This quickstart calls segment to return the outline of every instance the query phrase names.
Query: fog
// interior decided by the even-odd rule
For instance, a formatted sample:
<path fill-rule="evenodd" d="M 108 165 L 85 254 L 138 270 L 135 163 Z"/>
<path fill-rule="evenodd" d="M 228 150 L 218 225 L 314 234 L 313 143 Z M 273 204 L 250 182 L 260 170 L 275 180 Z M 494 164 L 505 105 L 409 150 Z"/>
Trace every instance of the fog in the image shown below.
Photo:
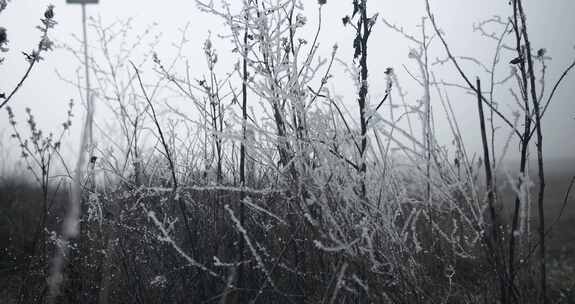
<path fill-rule="evenodd" d="M 104 0 L 85 6 L 40 0 L 0 0 L 0 302 L 13 303 L 461 303 L 543 304 L 575 302 L 575 215 L 570 194 L 575 185 L 575 4 L 574 0 L 405 0 L 306 0 L 182 1 Z M 87 41 L 81 16 L 88 10 Z"/>
<path fill-rule="evenodd" d="M 41 126 L 46 129 L 57 129 L 65 115 L 67 102 L 73 98 L 79 105 L 82 98 L 74 86 L 61 79 L 76 80 L 81 64 L 63 45 L 81 49 L 81 11 L 79 5 L 67 4 L 63 1 L 20 0 L 12 1 L 0 17 L 1 25 L 9 29 L 9 53 L 3 54 L 7 59 L 1 67 L 3 74 L 0 85 L 3 90 L 14 87 L 27 67 L 21 52 L 34 48 L 40 33 L 35 29 L 46 5 L 55 4 L 57 25 L 51 36 L 61 48 L 45 54 L 46 60 L 37 65 L 29 78 L 10 104 L 17 116 L 22 116 L 27 106 L 34 111 Z M 192 68 L 193 77 L 199 78 L 207 72 L 202 47 L 204 40 L 211 34 L 220 54 L 219 72 L 225 73 L 230 71 L 237 58 L 229 56 L 231 47 L 227 41 L 217 36 L 228 32 L 222 21 L 199 11 L 194 1 L 144 1 L 130 0 L 116 1 L 102 0 L 98 5 L 88 5 L 88 15 L 106 25 L 133 17 L 132 37 L 142 32 L 144 28 L 154 24 L 154 33 L 161 34 L 159 42 L 153 50 L 166 60 L 175 55 L 175 46 L 181 38 L 181 29 L 188 25 L 188 42 L 183 51 Z M 412 103 L 421 98 L 421 90 L 406 71 L 417 72 L 417 66 L 408 57 L 409 50 L 417 46 L 383 24 L 382 19 L 403 28 L 408 33 L 418 37 L 421 31 L 418 26 L 425 15 L 425 1 L 405 1 L 373 1 L 369 4 L 372 12 L 378 12 L 380 16 L 370 41 L 370 95 L 373 103 L 384 95 L 386 86 L 383 72 L 388 67 L 394 68 L 407 93 L 407 101 Z M 575 39 L 571 30 L 575 28 L 575 2 L 568 0 L 552 0 L 548 1 L 528 0 L 526 4 L 533 49 L 545 48 L 549 57 L 546 79 L 548 92 L 566 67 L 575 57 Z M 454 53 L 458 56 L 472 57 L 489 64 L 493 57 L 496 45 L 473 28 L 477 23 L 497 15 L 505 18 L 511 9 L 506 1 L 456 1 L 432 1 L 432 10 Z M 575 155 L 575 141 L 572 137 L 575 126 L 575 76 L 570 75 L 564 81 L 543 121 L 545 133 L 545 154 L 547 159 L 566 159 Z M 352 62 L 353 30 L 342 25 L 341 18 L 351 11 L 351 1 L 332 1 L 323 7 L 323 22 L 320 37 L 320 55 L 328 57 L 334 44 L 340 45 L 337 58 L 348 64 Z M 458 89 L 450 89 L 449 93 L 464 136 L 464 142 L 470 151 L 480 152 L 476 104 L 473 96 Z M 355 88 L 341 66 L 337 66 L 329 85 L 335 94 L 343 96 L 343 103 L 352 110 L 355 104 Z M 436 97 L 433 102 L 438 137 L 447 147 L 451 140 L 446 122 Z M 306 36 L 312 39 L 316 28 L 318 7 L 315 1 L 304 1 L 308 23 Z M 72 156 L 79 136 L 81 109 L 76 107 L 76 128 L 72 128 L 66 148 Z M 464 83 L 452 66 L 446 64 L 437 77 L 441 80 L 459 84 Z M 430 50 L 430 60 L 445 59 L 445 51 L 436 39 Z M 501 108 L 507 115 L 515 105 L 512 96 L 501 91 Z M 12 146 L 7 138 L 11 132 L 8 127 L 6 112 L 0 122 L 4 148 Z M 482 76 L 485 83 L 489 80 L 476 65 L 463 63 L 470 77 Z M 96 100 L 97 121 L 105 121 L 107 115 L 100 101 Z M 91 51 L 99 47 L 92 27 L 88 33 Z M 502 64 L 498 71 L 502 77 L 508 74 L 510 66 Z M 150 49 L 134 50 L 134 58 L 139 58 Z M 505 138 L 508 131 L 500 124 L 499 136 Z M 509 54 L 503 54 L 502 63 L 512 60 Z M 152 74 L 153 64 L 148 64 L 146 74 Z M 186 104 L 178 104 L 181 109 L 186 110 Z M 428 34 L 432 31 L 428 21 Z"/>

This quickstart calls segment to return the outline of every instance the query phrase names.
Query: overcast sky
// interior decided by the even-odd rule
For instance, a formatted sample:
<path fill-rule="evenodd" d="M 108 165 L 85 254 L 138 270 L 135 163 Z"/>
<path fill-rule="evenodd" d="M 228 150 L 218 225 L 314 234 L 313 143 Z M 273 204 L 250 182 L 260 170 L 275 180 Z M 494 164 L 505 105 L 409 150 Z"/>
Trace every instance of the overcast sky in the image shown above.
<path fill-rule="evenodd" d="M 157 31 L 163 34 L 156 51 L 167 58 L 173 53 L 172 43 L 181 38 L 178 29 L 189 23 L 191 41 L 185 50 L 199 79 L 205 71 L 202 44 L 211 30 L 212 36 L 225 32 L 222 21 L 199 11 L 192 0 L 167 0 L 161 1 L 139 0 L 100 0 L 101 4 L 88 6 L 88 15 L 101 17 L 105 24 L 130 17 L 134 17 L 134 31 L 138 32 L 148 24 L 157 23 Z M 7 8 L 0 16 L 0 25 L 9 29 L 10 51 L 6 57 L 6 63 L 1 66 L 0 89 L 7 90 L 15 84 L 26 68 L 21 51 L 28 51 L 35 46 L 39 34 L 35 27 L 47 4 L 54 4 L 58 24 L 52 37 L 61 42 L 78 45 L 72 37 L 81 35 L 81 6 L 66 4 L 64 0 L 12 0 Z M 22 118 L 26 107 L 33 108 L 42 127 L 58 129 L 63 119 L 68 99 L 79 99 L 77 90 L 56 77 L 55 71 L 72 78 L 79 63 L 65 50 L 57 50 L 46 55 L 46 60 L 40 64 L 11 103 L 17 115 Z M 548 87 L 557 80 L 563 70 L 575 57 L 575 0 L 525 0 L 533 48 L 546 48 L 553 59 L 548 65 Z M 454 52 L 461 56 L 473 56 L 487 63 L 492 60 L 495 45 L 473 30 L 473 25 L 494 15 L 506 16 L 510 11 L 507 0 L 433 0 L 432 9 Z M 417 73 L 416 66 L 407 56 L 413 44 L 385 26 L 379 18 L 370 45 L 370 94 L 374 100 L 384 95 L 385 86 L 384 73 L 386 67 L 393 67 L 408 89 L 408 101 L 412 102 L 421 97 L 421 92 L 404 71 L 403 65 Z M 546 152 L 549 158 L 572 157 L 575 153 L 575 75 L 571 74 L 565 81 L 544 121 L 546 130 Z M 339 58 L 351 64 L 353 34 L 351 29 L 342 27 L 341 18 L 352 11 L 351 0 L 328 0 L 323 9 L 323 28 L 320 38 L 322 53 L 327 56 L 336 42 L 340 47 Z M 407 32 L 417 35 L 421 30 L 415 25 L 421 22 L 425 7 L 424 0 L 370 0 L 368 4 L 371 12 L 377 12 L 388 21 L 404 27 Z M 473 149 L 479 148 L 479 133 L 475 134 L 478 125 L 475 99 L 468 95 L 454 91 L 452 101 L 464 132 L 465 142 Z M 354 92 L 347 75 L 337 75 L 330 85 L 337 93 L 345 97 L 347 107 L 354 109 Z M 307 35 L 312 37 L 318 8 L 316 0 L 303 0 L 310 23 Z M 225 57 L 229 50 L 223 42 L 219 51 L 224 60 L 220 68 L 223 73 L 229 71 Z M 461 79 L 451 71 L 437 75 L 443 80 L 460 83 Z M 439 137 L 448 141 L 448 131 L 441 121 L 438 126 Z M 0 131 L 8 128 L 6 112 L 0 113 Z M 444 57 L 443 49 L 436 45 L 430 58 Z M 472 77 L 480 73 L 478 68 L 469 65 L 467 69 Z M 509 72 L 506 63 L 513 58 L 503 58 L 502 73 Z M 74 138 L 79 136 L 79 122 L 76 118 Z M 4 135 L 3 146 L 8 144 Z M 508 131 L 501 131 L 502 138 Z M 511 108 L 511 102 L 504 107 Z"/>

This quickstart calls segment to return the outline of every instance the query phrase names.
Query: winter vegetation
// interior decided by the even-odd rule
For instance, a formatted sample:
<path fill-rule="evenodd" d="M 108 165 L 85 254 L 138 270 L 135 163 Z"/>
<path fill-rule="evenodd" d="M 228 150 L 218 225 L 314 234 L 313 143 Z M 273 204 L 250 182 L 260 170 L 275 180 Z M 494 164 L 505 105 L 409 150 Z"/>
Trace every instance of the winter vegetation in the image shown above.
<path fill-rule="evenodd" d="M 0 142 L 0 151 L 16 146 L 22 169 L 0 177 L 0 303 L 535 303 L 575 303 L 575 247 L 573 233 L 573 173 L 546 176 L 544 117 L 559 90 L 574 88 L 566 82 L 575 62 L 548 76 L 548 50 L 531 44 L 526 1 L 510 0 L 507 12 L 477 24 L 471 35 L 481 35 L 492 59 L 487 63 L 454 51 L 430 0 L 420 1 L 426 10 L 416 33 L 408 32 L 368 6 L 376 0 L 350 0 L 347 16 L 324 15 L 324 6 L 344 4 L 334 1 L 268 0 L 218 1 L 196 0 L 198 9 L 225 24 L 224 32 L 207 34 L 203 46 L 206 70 L 199 70 L 186 58 L 187 28 L 183 28 L 173 56 L 156 52 L 161 39 L 154 26 L 135 30 L 129 19 L 108 24 L 99 17 L 88 21 L 95 43 L 88 58 L 72 43 L 63 45 L 80 67 L 88 60 L 91 70 L 72 79 L 62 78 L 82 92 L 78 102 L 70 101 L 61 129 L 45 131 L 36 123 L 34 108 L 21 117 L 10 108 L 35 65 L 50 59 L 51 29 L 57 26 L 56 7 L 48 6 L 38 27 L 42 35 L 35 50 L 24 54 L 28 68 L 15 88 L 0 87 L 0 106 L 11 126 L 9 142 Z M 372 37 L 386 27 L 410 45 L 409 66 L 370 67 Z M 323 19 L 341 19 L 341 31 L 352 32 L 354 39 L 343 45 L 319 44 Z M 460 102 L 473 103 L 478 122 L 475 130 L 461 130 L 452 95 Z M 73 128 L 83 129 L 78 155 L 66 156 L 60 149 Z M 354 91 L 344 97 L 330 82 L 340 72 L 352 82 Z M 9 33 L 19 30 L 0 26 L 0 52 L 9 52 Z M 463 136 L 474 137 L 482 146 L 479 154 L 465 146 Z M 385 84 L 383 97 L 372 93 L 373 78 Z M 316 7 L 318 20 L 307 20 L 303 5 Z M 96 102 L 106 117 L 94 117 L 92 101 Z M 504 167 L 506 157 L 519 160 L 515 168 Z M 448 128 L 437 130 L 436 120 L 446 120 Z M 338 55 L 342 48 L 353 50 L 350 58 Z M 438 133 L 450 137 L 451 145 L 440 142 Z M 11 3 L 0 0 L 0 15 Z M 223 56 L 236 64 L 222 65 Z M 441 76 L 447 71 L 456 78 Z"/>

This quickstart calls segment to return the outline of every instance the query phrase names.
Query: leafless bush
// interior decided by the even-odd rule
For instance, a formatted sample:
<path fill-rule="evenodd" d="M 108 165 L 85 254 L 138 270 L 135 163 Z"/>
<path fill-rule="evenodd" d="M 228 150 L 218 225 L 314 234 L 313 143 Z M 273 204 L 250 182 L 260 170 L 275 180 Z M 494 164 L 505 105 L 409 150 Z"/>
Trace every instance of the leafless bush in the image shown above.
<path fill-rule="evenodd" d="M 354 31 L 353 58 L 338 58 L 339 45 L 321 48 L 318 40 L 326 1 L 319 1 L 317 26 L 309 38 L 302 29 L 308 26 L 301 0 L 247 0 L 240 3 L 196 1 L 200 10 L 224 21 L 228 29 L 220 35 L 231 42 L 236 64 L 224 74 L 212 36 L 202 46 L 209 71 L 198 79 L 181 51 L 186 41 L 184 27 L 176 56 L 170 60 L 151 50 L 145 50 L 141 61 L 126 63 L 152 34 L 148 30 L 128 49 L 129 22 L 105 26 L 100 19 L 92 20 L 102 53 L 90 58 L 97 84 L 93 91 L 113 115 L 111 126 L 120 130 L 116 139 L 99 126 L 93 164 L 98 174 L 93 183 L 99 185 L 84 192 L 81 239 L 70 243 L 70 262 L 59 299 L 70 302 L 319 303 L 543 303 L 549 302 L 545 257 L 544 193 L 543 136 L 541 120 L 557 89 L 575 64 L 570 65 L 546 96 L 544 88 L 547 57 L 544 48 L 532 55 L 522 0 L 513 0 L 509 20 L 497 17 L 478 24 L 475 28 L 495 44 L 493 60 L 487 65 L 474 58 L 454 54 L 428 0 L 418 34 L 409 33 L 378 14 L 369 15 L 367 0 L 354 0 L 351 15 L 343 17 L 342 28 Z M 416 71 L 405 68 L 421 95 L 415 102 L 407 99 L 397 70 L 390 68 L 368 75 L 368 45 L 377 25 L 384 25 L 405 38 L 412 47 L 408 57 Z M 479 122 L 476 136 L 481 136 L 483 152 L 479 159 L 469 153 L 449 96 L 452 89 L 468 92 L 469 102 L 477 103 Z M 342 63 L 355 82 L 357 115 L 350 114 L 337 91 L 328 87 L 336 63 Z M 531 227 L 530 179 L 527 170 L 532 141 L 536 141 L 538 171 L 537 210 L 539 226 L 535 232 Z M 521 162 L 518 176 L 502 177 L 501 159 L 518 138 Z M 369 80 L 379 74 L 386 78 L 385 96 L 371 105 Z M 453 149 L 441 145 L 434 126 L 439 115 L 448 122 Z M 509 89 L 517 99 L 517 111 L 512 116 L 498 106 Z M 453 67 L 465 85 L 439 80 L 440 68 Z M 503 210 L 505 182 L 513 188 L 515 198 L 512 213 Z M 497 68 L 512 53 L 512 73 L 501 80 Z M 432 63 L 430 53 L 437 48 L 447 56 Z M 172 103 L 171 99 L 185 100 L 190 106 L 183 110 Z M 487 34 L 486 26 L 497 26 L 500 34 Z M 495 131 L 500 125 L 506 128 L 502 135 Z M 481 72 L 474 78 L 477 66 Z"/>

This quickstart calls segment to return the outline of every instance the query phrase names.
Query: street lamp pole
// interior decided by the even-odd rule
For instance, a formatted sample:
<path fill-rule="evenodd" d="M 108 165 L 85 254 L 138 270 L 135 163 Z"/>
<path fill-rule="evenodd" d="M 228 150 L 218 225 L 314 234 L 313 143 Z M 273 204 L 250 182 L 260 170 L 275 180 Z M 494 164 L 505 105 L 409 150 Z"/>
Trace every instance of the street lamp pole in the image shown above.
<path fill-rule="evenodd" d="M 82 11 L 83 40 L 84 48 L 84 60 L 85 70 L 86 92 L 87 112 L 85 129 L 86 133 L 85 135 L 88 139 L 87 143 L 89 148 L 89 155 L 92 156 L 93 146 L 93 126 L 94 104 L 92 99 L 89 68 L 88 44 L 87 29 L 86 3 L 81 3 Z"/>
<path fill-rule="evenodd" d="M 70 4 L 81 4 L 82 8 L 82 19 L 84 51 L 84 57 L 86 88 L 86 99 L 87 111 L 80 141 L 80 150 L 74 173 L 74 180 L 72 185 L 71 206 L 64 222 L 64 227 L 63 238 L 75 238 L 80 232 L 79 226 L 81 210 L 81 181 L 86 165 L 86 156 L 89 155 L 93 159 L 93 129 L 94 107 L 93 99 L 90 84 L 89 59 L 88 50 L 87 29 L 86 4 L 96 4 L 99 0 L 66 0 Z M 94 184 L 93 167 L 92 162 L 90 178 Z"/>
<path fill-rule="evenodd" d="M 82 191 L 81 186 L 81 181 L 85 166 L 87 153 L 92 157 L 93 145 L 93 123 L 94 107 L 90 84 L 87 31 L 86 4 L 97 4 L 99 0 L 67 0 L 68 4 L 82 4 L 82 13 L 85 75 L 86 79 L 86 95 L 87 113 L 85 123 L 83 127 L 79 157 L 77 161 L 74 173 L 74 178 L 71 186 L 70 206 L 64 219 L 60 241 L 64 245 L 58 247 L 52 263 L 48 280 L 49 289 L 48 302 L 55 303 L 60 292 L 60 286 L 63 282 L 63 278 L 64 267 L 66 262 L 65 258 L 68 254 L 70 240 L 76 238 L 80 232 L 81 198 Z"/>
<path fill-rule="evenodd" d="M 83 45 L 84 51 L 84 61 L 86 89 L 86 103 L 87 111 L 83 134 L 82 135 L 82 141 L 81 152 L 83 155 L 86 151 L 92 158 L 93 154 L 93 128 L 94 106 L 91 89 L 89 66 L 88 44 L 87 27 L 87 23 L 86 4 L 97 4 L 99 0 L 67 0 L 67 4 L 81 4 L 82 14 Z M 81 155 L 80 160 L 83 159 Z"/>

